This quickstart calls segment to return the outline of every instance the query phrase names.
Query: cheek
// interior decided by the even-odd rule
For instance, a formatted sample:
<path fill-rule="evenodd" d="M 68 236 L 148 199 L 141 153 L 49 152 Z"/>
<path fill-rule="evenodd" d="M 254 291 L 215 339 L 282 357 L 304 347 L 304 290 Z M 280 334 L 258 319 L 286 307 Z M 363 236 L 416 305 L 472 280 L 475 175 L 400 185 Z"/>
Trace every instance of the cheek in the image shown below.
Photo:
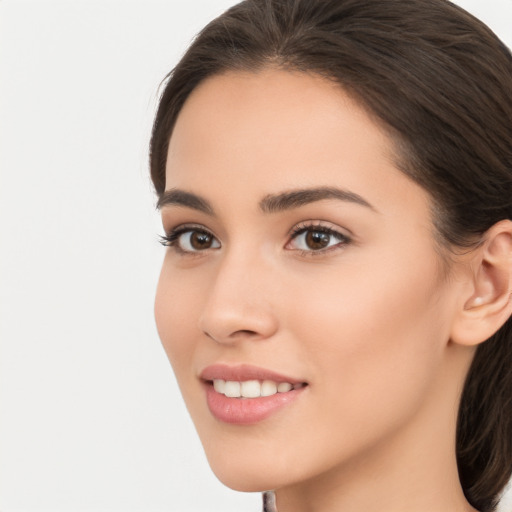
<path fill-rule="evenodd" d="M 194 351 L 194 335 L 197 330 L 197 312 L 200 307 L 199 298 L 201 296 L 200 291 L 196 286 L 190 286 L 190 283 L 185 283 L 178 272 L 172 272 L 164 261 L 159 280 L 155 300 L 155 317 L 158 333 L 169 360 L 178 378 L 186 370 L 191 368 Z"/>
<path fill-rule="evenodd" d="M 337 277 L 304 286 L 309 292 L 301 295 L 297 289 L 294 297 L 300 297 L 302 305 L 290 320 L 296 337 L 305 351 L 302 356 L 314 363 L 312 380 L 321 395 L 319 416 L 332 417 L 336 430 L 352 434 L 367 430 L 378 423 L 384 428 L 395 426 L 420 406 L 435 378 L 436 369 L 441 365 L 443 342 L 446 336 L 448 323 L 443 320 L 444 308 L 438 299 L 439 285 L 433 285 L 434 268 L 424 266 L 421 272 L 379 272 L 378 269 L 366 271 L 363 278 L 357 271 L 341 271 Z"/>

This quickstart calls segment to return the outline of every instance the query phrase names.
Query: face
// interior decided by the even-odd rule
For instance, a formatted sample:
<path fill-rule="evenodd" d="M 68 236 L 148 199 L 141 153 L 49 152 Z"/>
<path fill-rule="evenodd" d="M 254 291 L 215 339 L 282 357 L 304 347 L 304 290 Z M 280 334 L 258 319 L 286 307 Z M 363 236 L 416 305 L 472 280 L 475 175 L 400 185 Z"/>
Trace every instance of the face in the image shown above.
<path fill-rule="evenodd" d="M 394 440 L 414 436 L 417 421 L 437 394 L 454 303 L 452 289 L 445 280 L 434 239 L 428 194 L 394 167 L 392 143 L 382 129 L 337 86 L 316 76 L 268 69 L 257 73 L 229 73 L 206 80 L 192 93 L 180 114 L 171 139 L 166 170 L 166 193 L 160 202 L 167 247 L 156 298 L 156 319 L 159 333 L 214 473 L 228 486 L 249 492 L 291 485 L 354 468 L 363 457 L 379 453 Z"/>

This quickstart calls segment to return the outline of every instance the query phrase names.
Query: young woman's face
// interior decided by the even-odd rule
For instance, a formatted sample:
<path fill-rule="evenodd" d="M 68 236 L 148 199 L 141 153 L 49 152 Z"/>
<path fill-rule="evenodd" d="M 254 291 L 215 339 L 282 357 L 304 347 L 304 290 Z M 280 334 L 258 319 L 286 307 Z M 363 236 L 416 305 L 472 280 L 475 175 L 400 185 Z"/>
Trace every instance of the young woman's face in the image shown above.
<path fill-rule="evenodd" d="M 341 471 L 354 470 L 362 460 L 383 460 L 392 445 L 395 454 L 413 447 L 426 428 L 444 428 L 446 421 L 438 416 L 439 391 L 446 383 L 447 347 L 456 299 L 436 249 L 427 193 L 394 167 L 391 141 L 373 120 L 336 85 L 315 76 L 268 69 L 255 74 L 229 73 L 206 80 L 191 95 L 180 114 L 170 142 L 166 173 L 166 192 L 160 204 L 168 244 L 157 293 L 155 310 L 158 330 L 212 468 L 223 483 L 240 490 L 254 491 L 285 486 Z M 450 418 L 457 413 L 452 398 Z"/>

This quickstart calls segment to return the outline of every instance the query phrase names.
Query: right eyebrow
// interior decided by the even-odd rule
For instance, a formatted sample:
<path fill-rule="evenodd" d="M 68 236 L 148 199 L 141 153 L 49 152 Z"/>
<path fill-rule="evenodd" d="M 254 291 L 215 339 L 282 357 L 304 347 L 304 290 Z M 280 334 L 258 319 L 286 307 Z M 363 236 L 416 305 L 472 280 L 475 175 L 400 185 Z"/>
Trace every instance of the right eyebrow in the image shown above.
<path fill-rule="evenodd" d="M 205 199 L 195 194 L 178 189 L 170 189 L 163 193 L 158 200 L 157 205 L 157 209 L 160 209 L 168 205 L 174 205 L 181 206 L 197 210 L 211 216 L 215 216 L 214 210 L 210 203 Z"/>

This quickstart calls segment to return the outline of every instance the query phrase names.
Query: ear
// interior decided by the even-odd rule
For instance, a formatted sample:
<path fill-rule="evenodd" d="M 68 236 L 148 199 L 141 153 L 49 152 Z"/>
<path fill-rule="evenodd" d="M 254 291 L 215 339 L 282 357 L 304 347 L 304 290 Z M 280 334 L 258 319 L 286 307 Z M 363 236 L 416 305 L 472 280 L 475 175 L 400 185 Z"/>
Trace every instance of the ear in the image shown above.
<path fill-rule="evenodd" d="M 476 345 L 486 340 L 498 331 L 512 314 L 512 221 L 504 220 L 494 224 L 485 234 L 482 242 L 470 255 L 470 282 L 452 327 L 451 338 L 452 342 L 463 345 L 470 346 Z"/>

